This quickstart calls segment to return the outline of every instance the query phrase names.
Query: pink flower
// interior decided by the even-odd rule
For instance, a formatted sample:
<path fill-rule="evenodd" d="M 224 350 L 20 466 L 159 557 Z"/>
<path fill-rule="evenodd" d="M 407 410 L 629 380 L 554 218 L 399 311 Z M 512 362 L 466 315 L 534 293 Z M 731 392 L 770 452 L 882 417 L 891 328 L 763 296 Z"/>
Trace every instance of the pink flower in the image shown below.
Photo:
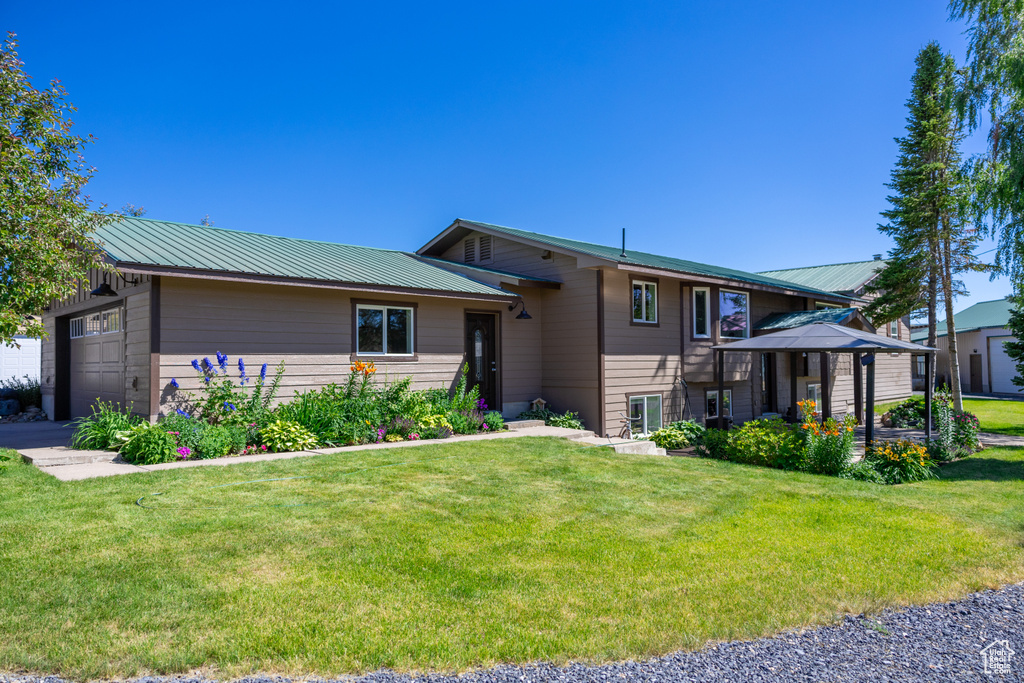
<path fill-rule="evenodd" d="M 184 446 L 177 448 L 180 459 L 186 459 L 190 456 L 192 452 L 190 448 Z"/>
<path fill-rule="evenodd" d="M 421 437 L 416 433 L 412 433 L 408 435 L 408 439 L 411 440 L 417 440 Z"/>

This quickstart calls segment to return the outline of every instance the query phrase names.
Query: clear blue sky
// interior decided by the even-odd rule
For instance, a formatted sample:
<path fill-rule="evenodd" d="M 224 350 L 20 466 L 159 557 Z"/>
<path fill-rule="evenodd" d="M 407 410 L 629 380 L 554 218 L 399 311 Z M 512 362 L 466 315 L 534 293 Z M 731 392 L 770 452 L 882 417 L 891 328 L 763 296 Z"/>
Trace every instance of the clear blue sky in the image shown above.
<path fill-rule="evenodd" d="M 59 76 L 79 109 L 76 129 L 98 136 L 87 157 L 98 169 L 90 194 L 115 209 L 127 202 L 145 206 L 148 217 L 196 223 L 207 213 L 219 227 L 413 250 L 459 216 L 614 245 L 626 226 L 630 247 L 751 271 L 866 259 L 890 246 L 876 230 L 903 121 L 915 54 L 931 39 L 963 59 L 963 25 L 948 22 L 943 0 L 808 2 L 352 3 L 272 3 L 2 2 L 3 28 L 19 33 L 21 56 L 38 84 Z M 1007 295 L 1008 282 L 971 277 L 972 298 L 957 305 Z"/>

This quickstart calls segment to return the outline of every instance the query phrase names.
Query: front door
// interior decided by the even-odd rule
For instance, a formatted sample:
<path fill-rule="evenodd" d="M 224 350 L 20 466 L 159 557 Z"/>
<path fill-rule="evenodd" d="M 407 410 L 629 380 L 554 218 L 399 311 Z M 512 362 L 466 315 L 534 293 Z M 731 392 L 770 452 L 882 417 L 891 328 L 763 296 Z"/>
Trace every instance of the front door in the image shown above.
<path fill-rule="evenodd" d="M 497 395 L 498 372 L 496 346 L 496 318 L 494 314 L 480 313 L 466 313 L 466 351 L 468 362 L 468 387 L 479 386 L 479 395 L 490 411 L 499 409 Z"/>
<path fill-rule="evenodd" d="M 982 358 L 980 354 L 972 354 L 970 357 L 970 393 L 982 393 L 983 389 L 982 384 Z"/>

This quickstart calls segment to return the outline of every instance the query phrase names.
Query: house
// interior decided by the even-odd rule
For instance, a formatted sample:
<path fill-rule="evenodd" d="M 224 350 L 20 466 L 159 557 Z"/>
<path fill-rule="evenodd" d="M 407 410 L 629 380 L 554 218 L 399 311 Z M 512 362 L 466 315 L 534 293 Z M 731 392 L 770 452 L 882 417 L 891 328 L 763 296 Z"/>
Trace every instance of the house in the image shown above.
<path fill-rule="evenodd" d="M 877 254 L 871 260 L 767 271 L 760 274 L 801 285 L 825 290 L 851 298 L 849 305 L 859 310 L 878 295 L 868 291 L 868 287 L 887 263 Z M 908 365 L 907 359 L 899 354 L 889 354 L 876 358 L 876 401 L 881 402 L 903 399 L 911 395 L 916 377 L 915 370 L 920 364 L 923 383 L 923 360 Z M 834 372 L 837 376 L 834 385 L 833 406 L 854 405 L 852 358 L 832 360 L 837 366 Z M 887 323 L 877 332 L 886 336 L 904 341 L 912 341 L 909 317 Z M 819 387 L 811 380 L 807 380 L 807 397 L 816 398 Z M 817 377 L 818 372 L 813 358 L 808 373 Z M 832 305 L 822 302 L 817 306 L 826 308 Z"/>
<path fill-rule="evenodd" d="M 47 413 L 58 419 L 84 414 L 96 398 L 133 404 L 134 411 L 153 419 L 174 409 L 170 381 L 176 378 L 184 390 L 198 385 L 191 361 L 220 351 L 253 365 L 287 363 L 282 395 L 342 380 L 354 360 L 375 361 L 379 377 L 412 376 L 414 387 L 453 386 L 463 365 L 487 404 L 513 417 L 540 396 L 559 410 L 575 410 L 600 434 L 617 432 L 627 412 L 644 432 L 681 417 L 714 418 L 720 409 L 739 422 L 792 405 L 790 392 L 788 356 L 765 353 L 758 363 L 738 358 L 727 361 L 725 395 L 718 397 L 712 345 L 745 337 L 792 314 L 833 319 L 874 331 L 860 313 L 848 308 L 850 297 L 764 275 L 459 219 L 415 252 L 392 251 L 128 217 L 97 233 L 118 276 L 92 275 L 78 296 L 53 304 L 43 317 L 50 335 L 43 347 L 43 388 Z M 813 383 L 814 363 L 799 360 L 804 383 Z"/>
<path fill-rule="evenodd" d="M 962 389 L 965 393 L 1019 395 L 1021 389 L 1011 382 L 1017 374 L 1017 368 L 1004 349 L 1004 342 L 1017 341 L 1007 326 L 1012 306 L 1005 298 L 975 304 L 955 315 L 956 339 Z M 950 361 L 946 323 L 942 321 L 937 325 L 936 354 L 936 381 L 938 385 L 948 384 L 950 375 Z M 927 329 L 922 328 L 913 332 L 911 340 L 923 343 L 927 338 Z M 914 356 L 914 363 L 923 365 L 923 361 Z"/>

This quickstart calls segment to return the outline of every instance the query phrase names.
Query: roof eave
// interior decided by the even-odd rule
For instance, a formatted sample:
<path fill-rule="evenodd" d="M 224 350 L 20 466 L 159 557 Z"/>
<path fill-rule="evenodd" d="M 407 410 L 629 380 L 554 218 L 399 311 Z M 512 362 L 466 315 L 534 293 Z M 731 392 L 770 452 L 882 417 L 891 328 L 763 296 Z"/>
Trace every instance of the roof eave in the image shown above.
<path fill-rule="evenodd" d="M 684 271 L 654 268 L 619 262 L 615 264 L 618 269 L 627 272 L 634 272 L 652 275 L 660 275 L 697 282 L 712 284 L 720 284 L 759 291 L 767 291 L 795 296 L 806 297 L 811 296 L 823 301 L 829 300 L 839 303 L 846 303 L 855 299 L 834 293 L 785 287 L 728 278 L 718 277 Z"/>
<path fill-rule="evenodd" d="M 378 293 L 393 293 L 436 297 L 494 301 L 505 301 L 517 299 L 519 295 L 509 292 L 491 294 L 454 290 L 443 290 L 382 285 L 374 283 L 363 283 L 270 275 L 229 271 L 208 270 L 115 261 L 110 262 L 120 271 L 140 274 L 236 282 L 267 284 Z"/>

